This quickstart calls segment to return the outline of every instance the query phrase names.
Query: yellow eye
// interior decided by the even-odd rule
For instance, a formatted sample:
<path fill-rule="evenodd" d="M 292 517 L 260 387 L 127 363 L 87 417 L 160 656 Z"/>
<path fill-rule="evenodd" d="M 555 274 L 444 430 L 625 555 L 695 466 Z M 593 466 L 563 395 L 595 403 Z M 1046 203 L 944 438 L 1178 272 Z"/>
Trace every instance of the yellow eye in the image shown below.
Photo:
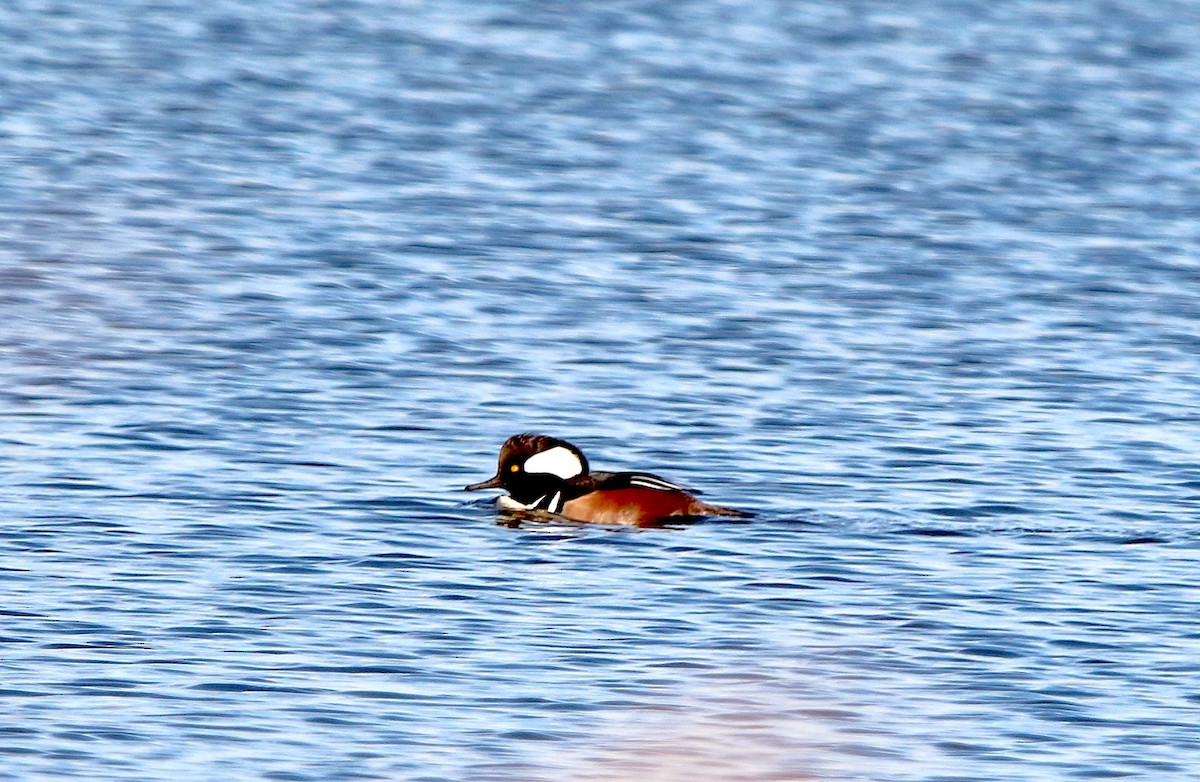
<path fill-rule="evenodd" d="M 520 468 L 519 464 L 514 464 L 510 466 L 510 471 L 516 473 L 514 472 L 519 472 Z"/>

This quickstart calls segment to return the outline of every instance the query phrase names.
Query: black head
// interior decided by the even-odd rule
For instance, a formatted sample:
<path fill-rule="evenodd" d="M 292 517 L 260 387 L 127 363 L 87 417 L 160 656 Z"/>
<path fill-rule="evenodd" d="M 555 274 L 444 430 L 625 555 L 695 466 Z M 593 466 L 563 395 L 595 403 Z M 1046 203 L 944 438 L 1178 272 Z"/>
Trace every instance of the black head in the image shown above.
<path fill-rule="evenodd" d="M 487 481 L 464 487 L 468 491 L 491 488 L 503 488 L 518 502 L 529 503 L 573 478 L 587 474 L 589 470 L 588 462 L 580 450 L 568 442 L 549 436 L 533 434 L 520 434 L 509 438 L 500 449 L 497 474 Z"/>

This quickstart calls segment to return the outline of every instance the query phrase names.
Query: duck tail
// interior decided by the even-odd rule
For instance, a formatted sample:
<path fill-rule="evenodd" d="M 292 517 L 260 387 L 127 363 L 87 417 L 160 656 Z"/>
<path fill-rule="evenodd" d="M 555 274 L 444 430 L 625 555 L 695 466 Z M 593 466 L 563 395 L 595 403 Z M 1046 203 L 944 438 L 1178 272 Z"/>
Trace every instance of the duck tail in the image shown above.
<path fill-rule="evenodd" d="M 719 506 L 696 501 L 696 515 L 713 516 L 723 516 L 743 518 L 750 518 L 754 517 L 755 513 Z"/>

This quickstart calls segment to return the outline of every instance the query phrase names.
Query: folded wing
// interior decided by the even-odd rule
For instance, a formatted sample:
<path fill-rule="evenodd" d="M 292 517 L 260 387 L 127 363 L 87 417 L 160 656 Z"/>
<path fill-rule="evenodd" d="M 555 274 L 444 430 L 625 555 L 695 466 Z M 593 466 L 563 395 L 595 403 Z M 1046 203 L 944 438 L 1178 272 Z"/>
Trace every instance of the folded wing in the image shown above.
<path fill-rule="evenodd" d="M 663 491 L 676 491 L 699 495 L 700 491 L 678 484 L 653 474 L 640 472 L 592 472 L 588 477 L 591 483 L 590 490 L 612 490 L 630 488 L 645 488 Z"/>

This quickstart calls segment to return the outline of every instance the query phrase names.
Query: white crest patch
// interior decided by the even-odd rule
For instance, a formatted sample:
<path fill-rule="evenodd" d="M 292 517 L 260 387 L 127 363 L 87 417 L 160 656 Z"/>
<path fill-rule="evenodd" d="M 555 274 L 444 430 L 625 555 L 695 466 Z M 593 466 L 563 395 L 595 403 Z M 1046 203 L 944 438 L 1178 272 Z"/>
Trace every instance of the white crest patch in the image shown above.
<path fill-rule="evenodd" d="M 533 455 L 524 464 L 524 469 L 527 473 L 544 474 L 551 474 L 566 480 L 581 475 L 583 471 L 583 466 L 578 456 L 563 446 L 558 446 Z"/>

